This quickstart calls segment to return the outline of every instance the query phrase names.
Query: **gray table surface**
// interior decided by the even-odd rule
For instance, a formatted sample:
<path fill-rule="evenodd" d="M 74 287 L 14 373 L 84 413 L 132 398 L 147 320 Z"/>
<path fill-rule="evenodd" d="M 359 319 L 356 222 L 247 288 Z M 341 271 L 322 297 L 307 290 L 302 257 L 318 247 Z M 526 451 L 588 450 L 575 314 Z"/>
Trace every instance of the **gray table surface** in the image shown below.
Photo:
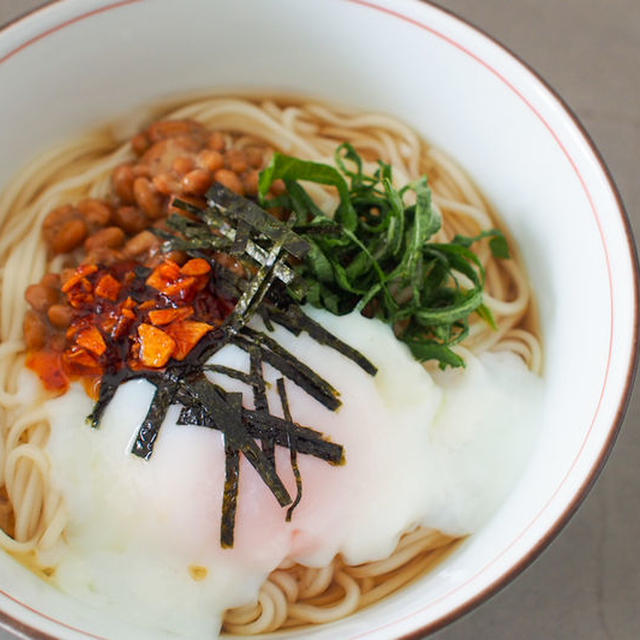
<path fill-rule="evenodd" d="M 491 639 L 497 640 L 526 639 L 635 640 L 640 637 L 640 554 L 636 551 L 640 533 L 640 395 L 636 389 L 614 452 L 598 482 L 574 518 L 538 560 L 506 588 L 471 613 L 431 637 L 441 640 Z M 577 113 L 595 141 L 613 173 L 629 213 L 636 237 L 640 237 L 640 74 L 640 0 L 439 0 L 439 4 L 487 31 L 534 67 L 565 99 Z M 45 4 L 42 0 L 0 0 L 0 25 L 33 8 Z M 0 631 L 0 640 L 9 640 L 14 637 Z"/>

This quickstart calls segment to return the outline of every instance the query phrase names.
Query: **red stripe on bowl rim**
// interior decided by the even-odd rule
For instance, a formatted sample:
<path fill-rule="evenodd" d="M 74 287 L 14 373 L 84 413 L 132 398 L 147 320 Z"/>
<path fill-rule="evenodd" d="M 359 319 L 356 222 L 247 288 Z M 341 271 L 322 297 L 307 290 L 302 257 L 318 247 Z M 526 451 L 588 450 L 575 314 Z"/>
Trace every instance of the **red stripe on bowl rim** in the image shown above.
<path fill-rule="evenodd" d="M 622 199 L 607 166 L 580 120 L 553 88 L 533 69 L 509 49 L 478 27 L 450 11 L 441 7 L 429 0 L 412 0 L 416 5 L 425 4 L 478 33 L 528 71 L 534 81 L 547 91 L 573 122 L 601 169 L 616 202 L 627 238 L 634 280 L 634 337 L 625 388 L 606 442 L 598 459 L 571 502 L 538 542 L 512 567 L 477 594 L 454 610 L 402 637 L 403 640 L 416 640 L 451 622 L 481 603 L 507 584 L 521 572 L 540 554 L 567 523 L 586 496 L 606 462 L 619 431 L 629 400 L 638 362 L 638 302 L 640 295 L 640 271 L 632 232 Z M 509 545 L 466 581 L 411 613 L 383 625 L 353 636 L 349 640 L 358 640 L 411 619 L 470 584 L 501 558 L 526 535 L 557 496 L 583 453 L 602 405 L 610 368 L 614 330 L 614 308 L 612 275 L 608 249 L 601 221 L 591 193 L 575 161 L 557 133 L 531 101 L 501 72 L 461 43 L 419 20 L 368 0 L 342 0 L 345 2 L 378 12 L 416 27 L 442 40 L 473 59 L 496 77 L 526 105 L 551 134 L 576 174 L 591 207 L 601 239 L 606 261 L 610 295 L 610 325 L 609 348 L 603 385 L 591 423 L 580 448 L 568 471 L 552 495 L 531 521 Z M 44 31 L 29 39 L 0 58 L 0 65 L 46 37 L 76 23 L 111 10 L 139 3 L 144 0 L 118 0 L 118 1 L 78 15 Z M 50 635 L 0 612 L 0 623 L 23 636 L 46 640 L 57 640 Z M 32 613 L 70 630 L 98 640 L 108 639 L 63 622 L 32 607 L 0 589 L 1 594 Z M 49 11 L 52 6 L 64 4 L 70 0 L 54 0 L 48 4 L 25 14 L 0 28 L 0 34 L 39 13 Z"/>

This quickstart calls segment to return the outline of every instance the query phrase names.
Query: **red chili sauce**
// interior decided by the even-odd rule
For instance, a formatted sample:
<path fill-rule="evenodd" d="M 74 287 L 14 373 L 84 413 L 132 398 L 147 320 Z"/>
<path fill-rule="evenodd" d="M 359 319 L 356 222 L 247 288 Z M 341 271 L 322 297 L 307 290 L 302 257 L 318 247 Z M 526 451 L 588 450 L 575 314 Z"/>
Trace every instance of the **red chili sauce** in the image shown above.
<path fill-rule="evenodd" d="M 90 395 L 97 398 L 101 376 L 125 366 L 135 369 L 160 369 L 172 359 L 183 360 L 204 335 L 221 324 L 236 303 L 217 294 L 211 263 L 202 258 L 189 259 L 183 252 L 161 253 L 161 240 L 152 232 L 153 228 L 165 229 L 168 214 L 188 215 L 171 205 L 175 196 L 202 207 L 205 193 L 215 180 L 241 195 L 256 196 L 259 170 L 264 166 L 268 149 L 260 145 L 242 146 L 232 135 L 210 130 L 191 120 L 164 120 L 153 124 L 130 140 L 137 159 L 113 169 L 110 193 L 106 199 L 87 199 L 53 209 L 44 220 L 42 231 L 51 258 L 62 253 L 65 263 L 61 273 L 47 273 L 38 284 L 29 285 L 24 295 L 31 308 L 24 316 L 24 335 L 28 351 L 27 366 L 37 373 L 47 389 L 64 393 L 73 379 L 83 380 Z M 212 260 L 240 273 L 244 268 L 228 255 L 214 254 Z M 283 185 L 275 184 L 274 192 L 280 191 Z"/>

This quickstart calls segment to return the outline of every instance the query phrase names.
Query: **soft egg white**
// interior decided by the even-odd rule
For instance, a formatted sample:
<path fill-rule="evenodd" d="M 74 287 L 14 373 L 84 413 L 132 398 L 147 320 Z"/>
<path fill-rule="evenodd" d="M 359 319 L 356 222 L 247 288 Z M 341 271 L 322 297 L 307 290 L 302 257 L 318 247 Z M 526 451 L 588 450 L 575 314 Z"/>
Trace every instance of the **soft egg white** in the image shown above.
<path fill-rule="evenodd" d="M 535 410 L 542 383 L 513 354 L 487 354 L 479 358 L 467 356 L 467 369 L 429 374 L 394 336 L 389 326 L 354 313 L 340 318 L 320 310 L 306 309 L 307 313 L 335 335 L 364 354 L 380 370 L 374 378 L 338 352 L 321 346 L 304 334 L 298 337 L 277 326 L 272 337 L 339 390 L 342 406 L 335 412 L 329 411 L 289 380 L 285 381 L 292 415 L 297 423 L 317 429 L 345 448 L 346 465 L 335 467 L 305 454 L 297 457 L 303 480 L 303 498 L 288 523 L 284 512 L 248 462 L 242 458 L 234 548 L 226 551 L 219 546 L 219 528 L 224 480 L 224 447 L 221 433 L 208 428 L 176 425 L 180 407 L 171 407 L 148 463 L 130 454 L 131 444 L 150 404 L 154 388 L 144 380 L 123 384 L 108 408 L 98 430 L 89 429 L 84 420 L 93 405 L 79 385 L 47 404 L 52 427 L 49 449 L 53 481 L 65 497 L 69 515 L 65 545 L 60 554 L 54 579 L 60 588 L 78 598 L 137 624 L 156 638 L 176 632 L 193 637 L 215 637 L 224 609 L 255 600 L 260 584 L 284 559 L 323 567 L 339 552 L 353 565 L 389 556 L 404 531 L 420 524 L 458 535 L 476 531 L 504 498 L 523 465 L 535 431 Z M 235 346 L 227 346 L 211 361 L 248 372 L 248 356 Z M 283 415 L 275 385 L 280 373 L 265 364 L 270 412 Z M 277 468 L 292 496 L 296 490 L 287 450 L 277 448 Z M 246 386 L 219 373 L 209 377 L 226 389 L 243 391 L 246 406 L 252 406 L 251 394 Z"/>

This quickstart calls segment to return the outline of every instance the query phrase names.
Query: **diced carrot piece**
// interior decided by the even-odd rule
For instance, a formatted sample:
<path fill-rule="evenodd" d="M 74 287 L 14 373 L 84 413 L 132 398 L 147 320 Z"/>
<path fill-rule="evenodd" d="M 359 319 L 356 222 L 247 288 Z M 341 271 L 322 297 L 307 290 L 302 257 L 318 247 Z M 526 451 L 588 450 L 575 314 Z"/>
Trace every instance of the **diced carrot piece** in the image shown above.
<path fill-rule="evenodd" d="M 110 274 L 106 274 L 100 278 L 95 288 L 95 295 L 114 301 L 117 299 L 122 288 L 121 283 Z"/>
<path fill-rule="evenodd" d="M 166 284 L 165 280 L 161 275 L 159 271 L 159 266 L 150 274 L 146 281 L 147 285 L 156 289 L 161 290 Z"/>
<path fill-rule="evenodd" d="M 167 260 L 154 269 L 147 279 L 145 284 L 158 290 L 163 290 L 167 285 L 176 281 L 180 276 L 180 266 L 175 262 Z"/>
<path fill-rule="evenodd" d="M 42 381 L 46 389 L 53 391 L 67 391 L 69 384 L 69 380 L 67 375 L 64 370 L 62 363 L 62 354 L 54 351 L 37 351 L 29 355 L 26 361 L 26 365 L 38 375 Z"/>
<path fill-rule="evenodd" d="M 165 296 L 178 300 L 183 301 L 185 300 L 195 293 L 194 288 L 196 284 L 196 278 L 189 276 L 171 284 L 167 284 L 161 291 Z"/>
<path fill-rule="evenodd" d="M 112 338 L 117 339 L 123 336 L 128 331 L 132 324 L 135 319 L 135 314 L 131 311 L 127 309 L 124 309 L 111 330 L 110 334 Z"/>
<path fill-rule="evenodd" d="M 98 271 L 98 267 L 94 264 L 85 264 L 79 266 L 75 271 L 71 277 L 65 282 L 61 288 L 62 292 L 67 292 L 84 279 L 88 276 Z"/>
<path fill-rule="evenodd" d="M 99 362 L 95 356 L 83 347 L 74 346 L 64 352 L 63 357 L 66 367 L 71 373 L 80 374 L 102 374 L 102 368 Z"/>
<path fill-rule="evenodd" d="M 120 310 L 113 310 L 98 317 L 98 324 L 104 334 L 109 336 L 114 339 L 119 338 L 126 333 L 136 318 L 135 314 L 132 310 L 125 308 L 120 308 Z"/>
<path fill-rule="evenodd" d="M 183 360 L 201 339 L 205 335 L 215 328 L 211 325 L 203 322 L 191 321 L 176 321 L 167 327 L 166 331 L 175 341 L 176 347 L 172 357 L 178 360 Z"/>
<path fill-rule="evenodd" d="M 138 333 L 140 340 L 140 353 L 139 358 L 143 365 L 152 368 L 158 368 L 164 366 L 172 355 L 176 347 L 176 343 L 174 339 L 162 330 L 149 324 L 143 323 L 138 326 Z"/>
<path fill-rule="evenodd" d="M 65 335 L 67 339 L 68 340 L 72 340 L 77 333 L 81 330 L 81 325 L 73 322 L 72 323 L 67 329 Z"/>
<path fill-rule="evenodd" d="M 129 296 L 122 304 L 123 308 L 130 309 L 131 309 L 135 308 L 136 304 L 137 304 L 135 300 Z"/>
<path fill-rule="evenodd" d="M 126 333 L 131 325 L 136 319 L 135 313 L 129 309 L 123 308 L 118 312 L 117 310 L 111 311 L 98 317 L 97 321 L 100 328 L 104 334 L 116 339 L 120 337 Z"/>
<path fill-rule="evenodd" d="M 139 305 L 138 307 L 139 311 L 143 311 L 155 308 L 156 304 L 157 304 L 155 300 L 147 300 Z"/>
<path fill-rule="evenodd" d="M 116 312 L 109 312 L 111 313 L 104 314 L 97 319 L 99 325 L 103 333 L 114 336 L 112 332 L 118 322 L 119 318 Z M 67 332 L 67 336 L 69 339 L 69 332 Z"/>
<path fill-rule="evenodd" d="M 81 330 L 76 337 L 76 343 L 99 357 L 104 354 L 107 348 L 107 347 L 102 335 L 97 327 L 92 325 Z"/>
<path fill-rule="evenodd" d="M 181 274 L 189 276 L 200 276 L 208 274 L 211 270 L 211 267 L 207 260 L 200 258 L 194 258 L 185 263 L 181 268 Z"/>
<path fill-rule="evenodd" d="M 165 279 L 172 280 L 179 278 L 180 274 L 180 266 L 175 262 L 170 260 L 166 260 L 158 267 L 160 272 Z"/>
<path fill-rule="evenodd" d="M 92 306 L 94 302 L 94 297 L 92 293 L 71 291 L 67 293 L 67 299 L 70 305 L 74 308 L 78 309 L 83 307 Z"/>
<path fill-rule="evenodd" d="M 165 325 L 177 320 L 183 320 L 193 315 L 194 311 L 192 307 L 188 306 L 189 307 L 170 308 L 162 309 L 156 309 L 149 312 L 149 319 L 151 323 L 157 326 Z"/>

